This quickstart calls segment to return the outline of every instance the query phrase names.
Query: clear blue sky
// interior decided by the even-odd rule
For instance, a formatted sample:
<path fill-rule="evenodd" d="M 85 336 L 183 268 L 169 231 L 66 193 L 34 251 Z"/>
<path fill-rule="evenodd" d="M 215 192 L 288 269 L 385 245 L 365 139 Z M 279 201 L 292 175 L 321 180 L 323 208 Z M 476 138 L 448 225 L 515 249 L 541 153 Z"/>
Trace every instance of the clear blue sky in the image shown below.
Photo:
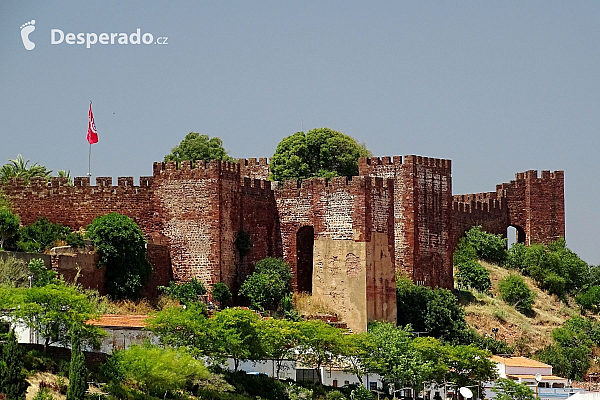
<path fill-rule="evenodd" d="M 76 177 L 87 173 L 87 107 L 92 99 L 100 141 L 93 146 L 92 175 L 102 177 L 152 175 L 152 161 L 160 161 L 190 130 L 221 137 L 232 157 L 270 157 L 280 139 L 299 130 L 326 126 L 356 137 L 378 156 L 414 154 L 453 159 L 453 188 L 455 194 L 494 190 L 496 184 L 512 180 L 516 172 L 532 169 L 565 170 L 567 238 L 569 246 L 590 263 L 600 264 L 599 228 L 600 162 L 598 157 L 600 118 L 600 1 L 508 1 L 504 2 L 468 1 L 425 2 L 379 1 L 93 1 L 0 1 L 0 164 L 20 154 L 55 171 L 66 168 Z M 139 29 L 156 37 L 168 37 L 167 45 L 86 45 L 51 44 L 51 29 L 59 29 L 65 33 L 132 33 Z M 36 47 L 28 52 L 21 41 L 21 25 L 36 20 L 30 39 Z"/>

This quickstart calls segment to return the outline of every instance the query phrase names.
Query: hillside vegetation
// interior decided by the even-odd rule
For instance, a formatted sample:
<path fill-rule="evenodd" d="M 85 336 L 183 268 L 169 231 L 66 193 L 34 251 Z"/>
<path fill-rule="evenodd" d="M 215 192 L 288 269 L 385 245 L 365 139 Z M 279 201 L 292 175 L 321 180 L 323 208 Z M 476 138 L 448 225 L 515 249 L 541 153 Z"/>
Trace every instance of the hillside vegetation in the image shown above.
<path fill-rule="evenodd" d="M 517 354 L 527 356 L 551 344 L 552 340 L 551 334 L 552 330 L 561 327 L 565 321 L 572 317 L 581 314 L 572 297 L 567 297 L 563 302 L 555 295 L 551 295 L 537 287 L 532 279 L 528 277 L 522 277 L 536 296 L 530 313 L 526 316 L 501 299 L 498 290 L 498 285 L 500 280 L 512 274 L 521 275 L 516 271 L 506 269 L 484 261 L 480 261 L 481 265 L 489 271 L 492 286 L 489 294 L 465 290 L 456 290 L 461 302 L 465 307 L 465 315 L 468 325 L 476 330 L 481 334 L 494 336 L 491 329 L 498 328 L 497 339 L 506 341 L 509 345 L 514 347 Z"/>

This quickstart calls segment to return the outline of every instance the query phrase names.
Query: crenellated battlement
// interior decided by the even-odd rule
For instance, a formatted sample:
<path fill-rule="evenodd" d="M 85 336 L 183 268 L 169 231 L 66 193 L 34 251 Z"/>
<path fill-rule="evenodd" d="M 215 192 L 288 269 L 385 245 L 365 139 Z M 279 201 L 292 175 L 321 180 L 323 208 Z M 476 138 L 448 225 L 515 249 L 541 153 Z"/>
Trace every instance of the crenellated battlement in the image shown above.
<path fill-rule="evenodd" d="M 65 192 L 74 191 L 79 192 L 81 188 L 100 189 L 108 191 L 117 191 L 121 192 L 126 189 L 130 189 L 149 188 L 152 184 L 152 177 L 139 177 L 139 186 L 134 185 L 134 177 L 117 177 L 117 186 L 113 186 L 113 177 L 96 177 L 96 186 L 90 185 L 90 177 L 74 177 L 72 186 L 68 181 L 67 177 L 53 177 L 48 180 L 40 177 L 35 177 L 30 179 L 29 185 L 25 185 L 23 178 L 13 178 L 7 183 L 0 186 L 6 191 L 11 192 L 18 190 L 27 190 L 31 192 L 42 191 L 59 188 Z"/>
<path fill-rule="evenodd" d="M 268 198 L 273 196 L 273 191 L 271 187 L 272 182 L 264 180 L 258 179 L 254 179 L 247 177 L 243 177 L 241 181 L 240 180 L 242 194 Z"/>
<path fill-rule="evenodd" d="M 208 175 L 225 174 L 229 173 L 229 176 L 239 175 L 240 171 L 240 165 L 235 162 L 216 160 L 204 161 L 206 160 L 197 160 L 192 166 L 192 161 L 184 161 L 179 164 L 175 161 L 161 162 L 155 162 L 153 165 L 153 176 L 169 179 L 185 179 L 205 177 Z"/>
<path fill-rule="evenodd" d="M 242 166 L 268 166 L 270 159 L 268 162 L 268 159 L 263 157 L 264 158 L 258 158 L 257 162 L 257 158 L 253 158 L 243 159 L 244 158 L 238 159 L 238 163 Z"/>
<path fill-rule="evenodd" d="M 405 155 L 407 156 L 379 157 L 359 158 L 359 175 L 364 176 L 381 176 L 387 178 L 392 178 L 397 177 L 412 166 L 423 166 L 427 168 L 435 169 L 440 173 L 449 175 L 451 172 L 451 160 L 426 157 L 414 155 Z"/>
<path fill-rule="evenodd" d="M 356 176 L 349 179 L 347 177 L 317 178 L 305 179 L 301 181 L 297 180 L 288 180 L 281 182 L 277 182 L 274 190 L 281 192 L 282 191 L 318 190 L 327 190 L 343 188 L 364 188 L 367 182 L 371 183 L 371 178 L 360 176 Z"/>
<path fill-rule="evenodd" d="M 499 199 L 486 198 L 488 199 L 461 201 L 453 201 L 452 206 L 453 211 L 464 213 L 473 213 L 484 214 L 488 213 L 492 216 L 505 214 L 507 210 L 506 207 L 507 206 L 506 199 Z"/>

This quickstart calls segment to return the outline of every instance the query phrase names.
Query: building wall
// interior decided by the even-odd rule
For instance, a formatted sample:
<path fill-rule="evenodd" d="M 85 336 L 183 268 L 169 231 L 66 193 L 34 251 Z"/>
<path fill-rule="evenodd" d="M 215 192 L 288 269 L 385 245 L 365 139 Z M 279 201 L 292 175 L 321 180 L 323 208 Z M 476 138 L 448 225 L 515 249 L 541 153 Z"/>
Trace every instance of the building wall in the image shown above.
<path fill-rule="evenodd" d="M 453 196 L 453 224 L 455 243 L 471 226 L 481 225 L 485 231 L 506 236 L 508 226 L 514 226 L 524 234 L 524 243 L 528 245 L 535 243 L 547 243 L 565 237 L 564 180 L 564 171 L 543 171 L 539 177 L 537 171 L 532 170 L 522 173 L 517 173 L 513 182 L 496 185 L 496 192 L 478 193 Z"/>
<path fill-rule="evenodd" d="M 403 160 L 401 156 L 359 159 L 359 175 L 364 176 L 375 176 L 394 180 L 394 208 L 393 212 L 394 224 L 394 263 L 396 271 L 403 272 L 419 284 L 435 287 L 453 288 L 452 261 L 452 201 L 451 164 L 450 160 L 438 159 L 409 155 Z"/>

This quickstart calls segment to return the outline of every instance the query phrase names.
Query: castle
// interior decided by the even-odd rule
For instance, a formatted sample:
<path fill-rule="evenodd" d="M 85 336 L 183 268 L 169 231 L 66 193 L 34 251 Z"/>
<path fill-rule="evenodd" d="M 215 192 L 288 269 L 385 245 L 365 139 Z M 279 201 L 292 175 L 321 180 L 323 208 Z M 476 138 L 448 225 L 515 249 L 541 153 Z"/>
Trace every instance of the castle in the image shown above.
<path fill-rule="evenodd" d="M 0 188 L 12 201 L 23 223 L 28 224 L 42 216 L 75 229 L 87 226 L 97 216 L 117 212 L 130 216 L 140 227 L 151 244 L 167 245 L 168 255 L 153 265 L 156 272 L 183 282 L 197 276 L 209 286 L 219 281 L 225 282 L 235 293 L 258 260 L 268 256 L 283 258 L 292 267 L 294 290 L 324 297 L 353 331 L 364 331 L 369 320 L 396 320 L 395 273 L 401 270 L 418 284 L 453 289 L 452 252 L 462 234 L 472 226 L 481 224 L 486 231 L 505 235 L 509 225 L 517 229 L 519 242 L 530 243 L 556 240 L 565 235 L 564 194 L 564 173 L 543 171 L 540 178 L 534 170 L 516 174 L 516 180 L 499 185 L 491 192 L 452 196 L 451 161 L 410 155 L 403 157 L 363 158 L 359 160 L 359 176 L 351 178 L 317 178 L 301 181 L 270 182 L 267 159 L 241 159 L 236 163 L 218 161 L 183 162 L 178 169 L 176 162 L 154 163 L 153 177 L 142 177 L 136 187 L 132 177 L 119 177 L 115 187 L 111 178 L 98 177 L 93 187 L 88 177 L 74 178 L 74 186 L 68 186 L 66 178 L 54 178 L 49 182 L 33 178 L 28 186 L 18 178 Z M 248 231 L 253 247 L 241 260 L 235 239 L 240 231 Z"/>

